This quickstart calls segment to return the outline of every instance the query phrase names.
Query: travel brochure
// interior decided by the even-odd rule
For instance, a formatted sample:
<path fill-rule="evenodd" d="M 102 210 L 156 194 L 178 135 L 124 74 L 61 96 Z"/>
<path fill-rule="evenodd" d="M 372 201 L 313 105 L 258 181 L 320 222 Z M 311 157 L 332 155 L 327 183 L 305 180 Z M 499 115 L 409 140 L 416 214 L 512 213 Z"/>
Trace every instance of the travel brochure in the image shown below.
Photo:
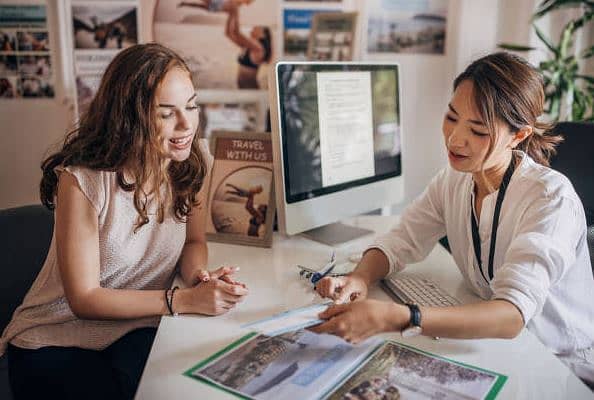
<path fill-rule="evenodd" d="M 495 399 L 507 379 L 504 375 L 448 359 L 392 340 L 384 341 L 378 338 L 371 338 L 357 345 L 352 345 L 333 335 L 319 334 L 301 329 L 275 335 L 253 332 L 248 334 L 185 372 L 186 376 L 206 383 L 245 399 L 312 399 L 347 400 L 380 399 L 384 400 L 409 399 Z"/>
<path fill-rule="evenodd" d="M 274 196 L 272 158 L 272 145 L 269 133 L 221 131 L 213 131 L 210 140 L 212 152 L 214 159 L 209 186 L 206 233 L 209 241 L 270 247 L 272 242 L 272 230 L 274 214 Z"/>

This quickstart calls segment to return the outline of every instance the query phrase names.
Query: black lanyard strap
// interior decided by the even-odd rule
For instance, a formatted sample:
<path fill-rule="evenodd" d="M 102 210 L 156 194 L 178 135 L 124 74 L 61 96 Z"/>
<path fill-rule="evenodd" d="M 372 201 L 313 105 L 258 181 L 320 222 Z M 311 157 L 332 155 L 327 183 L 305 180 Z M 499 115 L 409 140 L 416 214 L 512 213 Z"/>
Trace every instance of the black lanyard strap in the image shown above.
<path fill-rule="evenodd" d="M 471 211 L 470 215 L 472 230 L 472 234 L 474 250 L 481 274 L 488 284 L 494 277 L 493 264 L 496 242 L 497 233 L 501 208 L 505 194 L 515 168 L 515 160 L 513 154 L 509 165 L 505 173 L 500 187 L 495 206 L 492 227 L 488 265 L 488 273 L 489 279 L 485 276 L 482 265 L 481 254 L 481 245 L 479 232 L 477 223 L 472 211 L 474 207 L 471 196 Z"/>

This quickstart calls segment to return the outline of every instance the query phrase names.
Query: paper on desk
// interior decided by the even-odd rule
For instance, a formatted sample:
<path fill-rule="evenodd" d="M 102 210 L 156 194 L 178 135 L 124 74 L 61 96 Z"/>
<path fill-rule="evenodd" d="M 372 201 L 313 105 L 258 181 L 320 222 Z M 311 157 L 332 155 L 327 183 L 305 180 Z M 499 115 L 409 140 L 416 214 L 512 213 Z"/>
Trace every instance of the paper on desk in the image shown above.
<path fill-rule="evenodd" d="M 318 314 L 326 309 L 332 302 L 328 301 L 323 303 L 290 310 L 256 321 L 243 325 L 242 328 L 246 328 L 260 332 L 270 336 L 274 336 L 280 334 L 305 328 L 319 324 L 324 321 L 318 318 Z"/>

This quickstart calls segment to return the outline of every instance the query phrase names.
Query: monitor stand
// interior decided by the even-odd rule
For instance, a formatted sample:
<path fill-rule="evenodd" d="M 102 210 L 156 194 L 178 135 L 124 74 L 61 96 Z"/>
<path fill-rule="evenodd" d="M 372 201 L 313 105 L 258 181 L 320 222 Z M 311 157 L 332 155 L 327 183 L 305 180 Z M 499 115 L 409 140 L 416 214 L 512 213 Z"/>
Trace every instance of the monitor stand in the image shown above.
<path fill-rule="evenodd" d="M 303 232 L 302 235 L 312 240 L 331 246 L 336 246 L 363 236 L 374 233 L 374 231 L 367 229 L 344 224 L 339 222 L 330 224 L 317 228 Z"/>

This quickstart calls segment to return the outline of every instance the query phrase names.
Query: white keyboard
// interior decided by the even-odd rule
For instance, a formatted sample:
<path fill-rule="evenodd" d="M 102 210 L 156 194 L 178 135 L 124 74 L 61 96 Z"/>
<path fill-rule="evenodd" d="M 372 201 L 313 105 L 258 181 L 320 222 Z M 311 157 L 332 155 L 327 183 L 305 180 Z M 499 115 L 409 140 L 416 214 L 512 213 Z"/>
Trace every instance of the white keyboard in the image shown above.
<path fill-rule="evenodd" d="M 388 293 L 395 296 L 404 303 L 409 303 L 424 306 L 435 306 L 440 307 L 457 305 L 461 304 L 458 300 L 451 296 L 438 286 L 432 281 L 428 279 L 420 277 L 409 277 L 389 276 L 382 280 L 382 284 Z"/>

